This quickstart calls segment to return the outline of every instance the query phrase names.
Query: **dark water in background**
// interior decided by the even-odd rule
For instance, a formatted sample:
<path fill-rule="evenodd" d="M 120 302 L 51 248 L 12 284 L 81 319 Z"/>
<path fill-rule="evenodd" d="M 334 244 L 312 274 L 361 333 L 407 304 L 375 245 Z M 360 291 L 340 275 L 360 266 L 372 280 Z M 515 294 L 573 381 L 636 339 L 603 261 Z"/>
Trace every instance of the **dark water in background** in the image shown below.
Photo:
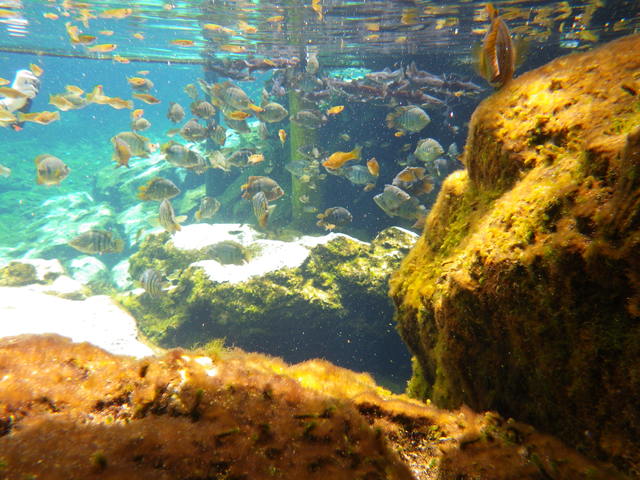
<path fill-rule="evenodd" d="M 470 57 L 471 47 L 481 41 L 486 20 L 482 15 L 484 3 L 380 2 L 319 2 L 314 9 L 311 3 L 189 2 L 84 2 L 89 6 L 75 5 L 71 2 L 7 2 L 15 7 L 16 17 L 3 20 L 4 28 L 0 27 L 0 76 L 11 80 L 15 71 L 35 63 L 44 69 L 41 90 L 30 111 L 56 110 L 48 101 L 49 94 L 64 92 L 65 85 L 74 84 L 88 91 L 100 83 L 108 96 L 131 99 L 131 89 L 126 79 L 145 69 L 156 86 L 151 93 L 162 101 L 157 105 L 136 104 L 153 126 L 142 134 L 158 144 L 169 140 L 165 132 L 175 126 L 165 117 L 169 100 L 179 102 L 187 111 L 191 100 L 182 89 L 203 76 L 203 57 L 250 58 L 245 55 L 231 55 L 218 50 L 222 42 L 246 47 L 248 54 L 256 58 L 303 57 L 310 51 L 317 52 L 322 74 L 346 79 L 362 77 L 363 73 L 405 67 L 414 60 L 419 68 L 436 75 L 474 82 L 484 88 L 478 96 L 446 97 L 447 108 L 430 110 L 431 122 L 421 133 L 397 138 L 384 122 L 390 107 L 371 103 L 344 102 L 345 110 L 319 131 L 318 142 L 329 152 L 365 145 L 364 158 L 377 157 L 382 168 L 375 190 L 367 192 L 343 178 L 329 175 L 323 183 L 324 197 L 317 206 L 318 212 L 335 205 L 347 207 L 353 215 L 353 223 L 342 231 L 368 241 L 387 226 L 413 223 L 387 216 L 371 199 L 394 178 L 420 138 L 434 137 L 445 149 L 454 142 L 462 152 L 470 115 L 477 104 L 493 91 L 474 71 Z M 105 105 L 90 105 L 84 109 L 62 112 L 60 121 L 45 126 L 28 123 L 22 131 L 0 128 L 1 164 L 13 169 L 10 178 L 0 178 L 0 264 L 25 255 L 69 260 L 80 254 L 63 245 L 40 248 L 50 238 L 39 233 L 54 228 L 72 238 L 82 223 L 81 209 L 69 202 L 67 223 L 48 224 L 49 200 L 87 193 L 93 201 L 110 205 L 116 214 L 133 206 L 131 201 L 101 188 L 98 176 L 124 175 L 113 168 L 111 136 L 129 129 L 131 110 L 115 110 Z M 539 66 L 562 54 L 587 49 L 601 42 L 638 30 L 638 2 L 607 2 L 606 8 L 594 2 L 519 2 L 500 5 L 510 27 L 529 41 L 526 58 L 518 73 Z M 71 175 L 58 187 L 36 186 L 34 158 L 43 153 L 55 155 L 70 165 Z M 99 36 L 96 43 L 117 43 L 116 53 L 131 60 L 127 65 L 113 61 L 110 54 L 94 54 L 79 46 L 71 46 L 63 24 L 70 21 L 85 32 Z M 248 203 L 235 208 L 226 204 L 216 218 L 216 222 L 254 222 Z M 283 168 L 290 151 L 285 147 L 270 159 L 274 171 L 286 192 L 290 193 L 290 176 Z M 261 174 L 259 167 L 215 174 L 215 190 L 222 191 L 241 176 Z M 237 82 L 257 104 L 262 89 L 273 73 L 258 73 L 254 82 Z M 166 174 L 184 191 L 203 184 L 204 176 L 175 172 Z M 202 37 L 202 24 L 221 24 L 238 32 L 233 36 Z M 89 18 L 107 9 L 133 7 L 133 13 L 123 19 Z M 138 250 L 130 244 L 122 255 L 104 256 L 103 260 L 109 267 Z M 168 44 L 177 38 L 196 41 L 193 47 L 179 47 Z M 237 27 L 241 20 L 257 28 L 256 33 L 243 32 Z M 103 225 L 128 236 L 114 219 Z M 287 119 L 270 130 L 273 136 L 279 127 L 289 129 Z M 438 189 L 423 201 L 428 209 Z M 45 19 L 43 13 L 59 14 L 58 20 Z M 112 37 L 97 34 L 102 30 L 114 30 Z M 451 160 L 449 171 L 463 166 Z M 89 16 L 87 28 L 77 18 Z M 312 229 L 305 234 L 323 234 L 322 229 Z M 226 78 L 209 74 L 208 79 L 222 81 Z M 144 41 L 133 38 L 133 33 L 143 33 Z M 287 97 L 276 99 L 288 108 Z M 334 96 L 328 105 L 343 103 Z M 285 227 L 286 216 L 277 221 Z M 282 21 L 267 20 L 282 15 Z M 348 133 L 348 142 L 339 138 Z"/>

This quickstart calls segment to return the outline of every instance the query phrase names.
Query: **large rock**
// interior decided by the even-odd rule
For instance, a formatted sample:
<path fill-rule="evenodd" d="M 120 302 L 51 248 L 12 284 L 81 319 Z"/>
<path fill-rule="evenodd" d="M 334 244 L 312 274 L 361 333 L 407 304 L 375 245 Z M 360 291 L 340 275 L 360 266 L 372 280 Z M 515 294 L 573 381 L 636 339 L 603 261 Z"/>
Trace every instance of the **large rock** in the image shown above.
<path fill-rule="evenodd" d="M 483 102 L 473 114 L 463 160 L 468 169 L 449 176 L 426 223 L 425 231 L 391 281 L 400 332 L 417 358 L 412 391 L 450 408 L 464 403 L 476 409 L 496 409 L 556 434 L 592 455 L 614 461 L 620 468 L 640 476 L 640 222 L 640 48 L 640 35 L 621 39 L 592 51 L 563 57 L 522 76 Z"/>
<path fill-rule="evenodd" d="M 382 231 L 370 245 L 342 234 L 332 234 L 321 237 L 305 237 L 287 242 L 267 239 L 247 225 L 188 225 L 169 242 L 169 234 L 151 235 L 142 243 L 140 251 L 131 258 L 131 276 L 137 279 L 146 268 L 153 268 L 172 279 L 175 286 L 158 297 L 139 292 L 121 297 L 122 303 L 135 315 L 142 332 L 163 347 L 191 347 L 214 338 L 225 338 L 227 343 L 246 349 L 261 351 L 285 357 L 289 361 L 299 361 L 308 358 L 323 357 L 354 369 L 372 371 L 396 379 L 399 389 L 409 375 L 407 350 L 389 321 L 394 310 L 386 293 L 389 276 L 416 239 L 416 234 L 395 227 Z"/>
<path fill-rule="evenodd" d="M 197 479 L 284 480 L 332 478 L 336 480 L 451 480 L 471 477 L 486 480 L 592 479 L 613 480 L 621 478 L 526 425 L 504 419 L 493 413 L 477 414 L 467 409 L 448 412 L 391 393 L 376 385 L 368 375 L 351 372 L 319 359 L 289 366 L 277 358 L 211 347 L 195 352 L 173 350 L 160 357 L 137 359 L 113 356 L 89 344 L 74 344 L 58 336 L 24 336 L 0 339 L 0 475 L 7 480 L 45 478 L 49 480 L 134 478 L 141 480 Z"/>

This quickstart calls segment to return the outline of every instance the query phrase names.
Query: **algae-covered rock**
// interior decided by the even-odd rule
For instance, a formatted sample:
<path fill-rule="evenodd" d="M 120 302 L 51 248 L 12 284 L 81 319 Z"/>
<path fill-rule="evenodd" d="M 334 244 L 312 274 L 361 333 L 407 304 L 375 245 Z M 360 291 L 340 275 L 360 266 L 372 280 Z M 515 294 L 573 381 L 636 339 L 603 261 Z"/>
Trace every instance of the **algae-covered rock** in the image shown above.
<path fill-rule="evenodd" d="M 243 348 L 283 356 L 288 360 L 297 361 L 312 357 L 324 357 L 353 368 L 380 372 L 401 377 L 408 362 L 406 350 L 389 322 L 393 309 L 386 294 L 388 278 L 417 237 L 413 233 L 394 227 L 384 231 L 369 244 L 341 234 L 332 234 L 325 237 L 303 237 L 296 242 L 259 239 L 255 231 L 230 226 L 226 235 L 237 240 L 228 240 L 220 230 L 223 225 L 201 225 L 187 226 L 170 242 L 167 234 L 149 236 L 131 259 L 131 276 L 137 279 L 146 268 L 153 268 L 172 280 L 175 285 L 161 295 L 153 297 L 147 294 L 121 296 L 121 301 L 137 318 L 141 331 L 153 341 L 165 347 L 202 345 L 212 338 L 226 338 L 227 343 Z M 199 234 L 212 245 L 207 247 L 198 241 L 185 240 L 180 234 L 191 238 L 190 233 Z M 214 249 L 228 257 L 222 262 L 212 259 Z M 177 249 L 175 244 L 191 246 L 190 250 Z"/>
<path fill-rule="evenodd" d="M 640 35 L 621 39 L 589 52 L 565 56 L 520 77 L 483 102 L 473 114 L 463 160 L 468 170 L 449 175 L 428 218 L 425 231 L 390 282 L 400 331 L 418 361 L 411 388 L 443 406 L 454 407 L 464 403 L 476 409 L 495 409 L 555 434 L 590 454 L 612 461 L 621 469 L 640 476 L 640 327 L 640 129 Z"/>
<path fill-rule="evenodd" d="M 369 375 L 351 372 L 319 359 L 291 365 L 270 356 L 216 348 L 198 351 L 172 350 L 159 357 L 136 358 L 115 356 L 87 343 L 75 344 L 57 335 L 25 335 L 0 339 L 0 360 L 4 375 L 0 390 L 0 475 L 6 479 L 45 478 L 53 480 L 108 478 L 165 479 L 296 479 L 443 480 L 465 479 L 502 480 L 578 479 L 617 480 L 622 478 L 550 437 L 536 432 L 533 428 L 489 412 L 477 414 L 467 409 L 448 412 L 389 392 L 375 384 Z"/>
<path fill-rule="evenodd" d="M 36 267 L 30 264 L 15 261 L 0 269 L 0 286 L 20 286 L 27 285 L 38 282 L 38 277 Z"/>

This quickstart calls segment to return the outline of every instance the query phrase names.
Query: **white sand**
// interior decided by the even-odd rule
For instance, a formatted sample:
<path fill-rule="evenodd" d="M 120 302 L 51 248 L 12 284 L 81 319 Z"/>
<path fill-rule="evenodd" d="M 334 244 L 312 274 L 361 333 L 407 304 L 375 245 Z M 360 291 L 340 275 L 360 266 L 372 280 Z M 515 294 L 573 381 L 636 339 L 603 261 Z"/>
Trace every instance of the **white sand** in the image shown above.
<path fill-rule="evenodd" d="M 121 309 L 107 296 L 94 296 L 82 301 L 68 300 L 35 291 L 27 287 L 0 287 L 0 337 L 28 334 L 56 333 L 70 338 L 76 342 L 89 342 L 112 353 L 141 357 L 153 354 L 152 350 L 138 340 L 135 321 L 130 315 Z"/>

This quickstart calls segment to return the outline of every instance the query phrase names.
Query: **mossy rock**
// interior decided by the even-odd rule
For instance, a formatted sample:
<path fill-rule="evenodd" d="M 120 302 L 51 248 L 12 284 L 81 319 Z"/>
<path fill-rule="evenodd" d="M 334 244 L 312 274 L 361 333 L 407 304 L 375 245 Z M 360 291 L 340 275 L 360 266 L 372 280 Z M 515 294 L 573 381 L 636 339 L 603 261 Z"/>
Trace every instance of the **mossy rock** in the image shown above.
<path fill-rule="evenodd" d="M 640 396 L 640 273 L 640 113 L 637 96 L 630 93 L 631 86 L 638 90 L 640 36 L 636 34 L 588 52 L 563 57 L 523 75 L 481 103 L 473 114 L 463 160 L 468 169 L 448 176 L 426 223 L 425 231 L 391 281 L 391 294 L 396 305 L 399 329 L 417 361 L 411 388 L 413 394 L 450 408 L 465 404 L 477 410 L 493 409 L 553 433 L 591 455 L 612 462 L 624 472 L 640 475 L 640 411 L 637 400 Z"/>
<path fill-rule="evenodd" d="M 151 340 L 164 347 L 201 345 L 214 338 L 225 338 L 228 343 L 249 350 L 262 351 L 294 361 L 315 357 L 331 358 L 341 364 L 369 370 L 366 360 L 374 350 L 379 352 L 380 361 L 391 372 L 400 364 L 408 365 L 407 353 L 394 330 L 387 328 L 393 309 L 386 292 L 389 277 L 415 240 L 415 235 L 394 227 L 369 244 L 339 234 L 329 242 L 311 248 L 309 256 L 299 267 L 280 269 L 236 283 L 211 281 L 202 268 L 188 266 L 208 254 L 206 248 L 199 251 L 184 252 L 173 247 L 167 234 L 152 235 L 143 242 L 141 249 L 131 260 L 131 274 L 135 278 L 146 268 L 155 268 L 173 280 L 174 287 L 161 296 L 153 298 L 147 294 L 122 296 L 119 301 L 134 314 L 142 332 Z M 244 247 L 250 260 L 252 246 Z"/>
<path fill-rule="evenodd" d="M 30 264 L 13 261 L 8 265 L 0 269 L 0 286 L 21 286 L 38 283 L 36 267 Z"/>

